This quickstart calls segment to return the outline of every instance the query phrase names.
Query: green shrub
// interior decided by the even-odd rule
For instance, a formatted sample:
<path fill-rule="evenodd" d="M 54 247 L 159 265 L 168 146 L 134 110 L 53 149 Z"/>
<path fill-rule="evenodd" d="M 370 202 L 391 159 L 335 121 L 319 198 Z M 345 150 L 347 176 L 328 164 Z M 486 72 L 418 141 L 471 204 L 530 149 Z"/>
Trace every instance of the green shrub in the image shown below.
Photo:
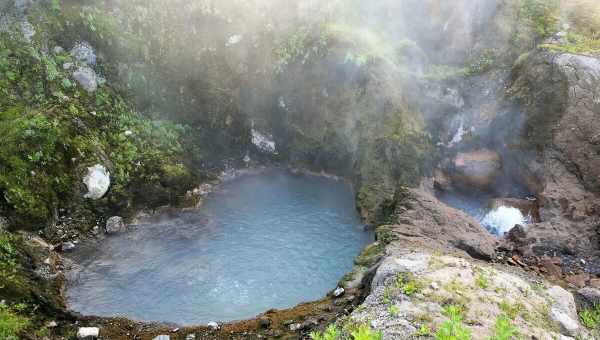
<path fill-rule="evenodd" d="M 458 307 L 453 305 L 449 305 L 444 308 L 444 313 L 449 319 L 442 324 L 438 329 L 435 335 L 436 340 L 471 340 L 471 331 L 463 324 L 462 320 L 461 309 Z"/>
<path fill-rule="evenodd" d="M 368 325 L 362 325 L 358 327 L 358 328 L 351 332 L 352 339 L 355 340 L 382 340 L 383 338 L 383 333 L 380 331 L 375 331 L 371 329 Z"/>
<path fill-rule="evenodd" d="M 579 312 L 580 321 L 586 328 L 591 329 L 597 329 L 600 325 L 600 305 L 596 305 L 591 309 L 584 309 Z"/>
<path fill-rule="evenodd" d="M 340 337 L 340 333 L 336 326 L 332 324 L 327 327 L 324 333 L 323 333 L 316 331 L 310 333 L 310 337 L 314 340 L 335 340 L 339 338 Z"/>
<path fill-rule="evenodd" d="M 512 324 L 511 320 L 508 316 L 504 315 L 500 315 L 497 319 L 494 327 L 494 331 L 493 335 L 488 340 L 510 340 L 514 337 L 518 335 L 518 328 Z"/>
<path fill-rule="evenodd" d="M 0 339 L 7 340 L 16 340 L 20 339 L 19 334 L 29 325 L 30 321 L 26 317 L 19 316 L 12 311 L 9 307 L 2 303 L 0 303 Z"/>
<path fill-rule="evenodd" d="M 522 5 L 522 12 L 526 21 L 526 24 L 531 27 L 540 38 L 544 38 L 552 35 L 557 31 L 560 18 L 560 0 L 523 0 Z"/>

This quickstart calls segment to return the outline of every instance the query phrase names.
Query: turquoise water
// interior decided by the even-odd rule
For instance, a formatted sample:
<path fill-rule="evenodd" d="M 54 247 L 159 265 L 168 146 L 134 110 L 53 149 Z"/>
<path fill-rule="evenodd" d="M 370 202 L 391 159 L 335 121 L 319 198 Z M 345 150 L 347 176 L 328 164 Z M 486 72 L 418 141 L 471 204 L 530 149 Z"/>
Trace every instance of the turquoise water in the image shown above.
<path fill-rule="evenodd" d="M 272 169 L 257 175 L 245 175 L 224 183 L 196 210 L 155 216 L 142 222 L 133 230 L 121 235 L 108 237 L 97 244 L 84 244 L 72 255 L 82 268 L 67 290 L 68 305 L 73 310 L 87 315 L 124 316 L 137 320 L 170 322 L 181 325 L 200 324 L 212 321 L 228 321 L 250 318 L 271 308 L 287 308 L 302 302 L 319 299 L 335 287 L 339 279 L 352 268 L 353 259 L 366 244 L 372 241 L 373 234 L 364 230 L 355 209 L 354 197 L 351 188 L 342 181 Z"/>

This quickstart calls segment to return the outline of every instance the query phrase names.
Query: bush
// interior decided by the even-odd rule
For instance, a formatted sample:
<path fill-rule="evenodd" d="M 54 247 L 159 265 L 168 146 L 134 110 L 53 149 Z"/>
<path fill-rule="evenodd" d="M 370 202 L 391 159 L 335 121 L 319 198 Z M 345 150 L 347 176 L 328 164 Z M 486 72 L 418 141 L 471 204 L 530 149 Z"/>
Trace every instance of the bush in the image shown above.
<path fill-rule="evenodd" d="M 444 308 L 444 313 L 449 319 L 442 324 L 437 331 L 435 335 L 435 340 L 471 340 L 471 332 L 462 322 L 462 318 L 461 311 L 459 307 L 453 305 L 449 305 Z"/>
<path fill-rule="evenodd" d="M 15 340 L 20 339 L 19 335 L 30 323 L 28 319 L 24 317 L 16 315 L 10 308 L 3 303 L 0 303 L 0 339 L 7 340 Z"/>
<path fill-rule="evenodd" d="M 510 340 L 514 337 L 518 335 L 518 328 L 512 324 L 511 320 L 508 316 L 504 315 L 500 315 L 497 319 L 495 324 L 493 336 L 488 339 L 491 340 Z"/>
<path fill-rule="evenodd" d="M 540 38 L 548 37 L 554 34 L 557 30 L 560 17 L 560 0 L 523 0 L 522 7 L 522 11 L 527 25 L 531 27 Z"/>

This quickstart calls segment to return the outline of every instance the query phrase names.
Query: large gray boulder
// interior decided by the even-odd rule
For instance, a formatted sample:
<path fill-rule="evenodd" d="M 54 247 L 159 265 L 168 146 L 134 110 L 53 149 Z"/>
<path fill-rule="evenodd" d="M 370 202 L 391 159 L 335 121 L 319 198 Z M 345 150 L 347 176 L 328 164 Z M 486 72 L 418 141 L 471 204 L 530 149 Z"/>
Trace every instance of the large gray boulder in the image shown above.
<path fill-rule="evenodd" d="M 579 324 L 575 301 L 573 295 L 561 287 L 557 286 L 548 288 L 547 293 L 553 301 L 550 310 L 550 319 L 559 324 L 561 329 L 561 333 L 568 336 L 577 336 L 581 329 L 581 325 Z"/>
<path fill-rule="evenodd" d="M 92 167 L 89 167 L 86 175 L 83 180 L 83 183 L 87 186 L 88 192 L 83 197 L 95 200 L 102 198 L 108 190 L 110 186 L 110 174 L 105 167 L 99 164 L 97 164 Z"/>
<path fill-rule="evenodd" d="M 84 89 L 88 92 L 95 92 L 98 87 L 98 78 L 94 70 L 89 67 L 85 66 L 79 66 L 73 73 L 73 79 Z"/>

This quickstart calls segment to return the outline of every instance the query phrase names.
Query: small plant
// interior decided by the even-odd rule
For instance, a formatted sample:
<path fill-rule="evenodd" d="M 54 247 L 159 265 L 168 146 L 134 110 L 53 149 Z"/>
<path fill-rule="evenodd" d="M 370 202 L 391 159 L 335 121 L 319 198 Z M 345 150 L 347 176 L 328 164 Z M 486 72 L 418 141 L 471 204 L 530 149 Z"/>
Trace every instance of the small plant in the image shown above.
<path fill-rule="evenodd" d="M 484 273 L 480 272 L 481 273 L 478 273 L 475 279 L 475 285 L 481 289 L 486 289 L 490 286 L 488 278 L 486 277 Z"/>
<path fill-rule="evenodd" d="M 396 277 L 395 283 L 395 287 L 399 289 L 402 294 L 409 296 L 413 295 L 419 291 L 423 288 L 423 284 L 414 278 L 413 274 L 399 273 Z"/>
<path fill-rule="evenodd" d="M 398 316 L 400 312 L 400 308 L 398 306 L 394 305 L 390 305 L 388 308 L 388 311 L 392 317 L 396 317 Z"/>
<path fill-rule="evenodd" d="M 383 338 L 383 333 L 380 331 L 374 331 L 367 325 L 361 325 L 355 330 L 351 332 L 352 339 L 355 340 L 382 340 Z"/>
<path fill-rule="evenodd" d="M 19 335 L 29 324 L 29 319 L 16 315 L 6 304 L 0 303 L 0 339 L 7 340 L 15 340 L 20 339 Z"/>
<path fill-rule="evenodd" d="M 512 304 L 507 300 L 502 300 L 499 305 L 499 307 L 504 313 L 507 316 L 512 320 L 516 319 L 521 313 L 525 308 L 525 307 L 521 302 L 517 302 L 513 304 Z"/>
<path fill-rule="evenodd" d="M 417 331 L 414 335 L 418 337 L 423 336 L 431 336 L 432 334 L 430 328 L 424 325 L 422 325 Z"/>
<path fill-rule="evenodd" d="M 310 333 L 310 337 L 314 340 L 335 340 L 339 338 L 340 337 L 340 333 L 336 326 L 332 324 L 331 323 L 326 329 L 324 333 L 323 333 L 316 331 Z"/>
<path fill-rule="evenodd" d="M 458 306 L 453 305 L 449 305 L 444 308 L 444 313 L 449 319 L 442 324 L 437 331 L 435 335 L 436 340 L 471 340 L 471 331 L 464 325 L 462 321 L 463 319 L 462 315 L 461 310 Z"/>
<path fill-rule="evenodd" d="M 596 305 L 591 309 L 585 309 L 579 312 L 579 317 L 582 323 L 586 328 L 591 329 L 597 329 L 600 325 L 600 305 Z"/>
<path fill-rule="evenodd" d="M 512 324 L 511 320 L 508 316 L 504 315 L 500 315 L 497 319 L 494 327 L 494 331 L 493 335 L 488 340 L 510 340 L 518 334 L 518 328 Z"/>

